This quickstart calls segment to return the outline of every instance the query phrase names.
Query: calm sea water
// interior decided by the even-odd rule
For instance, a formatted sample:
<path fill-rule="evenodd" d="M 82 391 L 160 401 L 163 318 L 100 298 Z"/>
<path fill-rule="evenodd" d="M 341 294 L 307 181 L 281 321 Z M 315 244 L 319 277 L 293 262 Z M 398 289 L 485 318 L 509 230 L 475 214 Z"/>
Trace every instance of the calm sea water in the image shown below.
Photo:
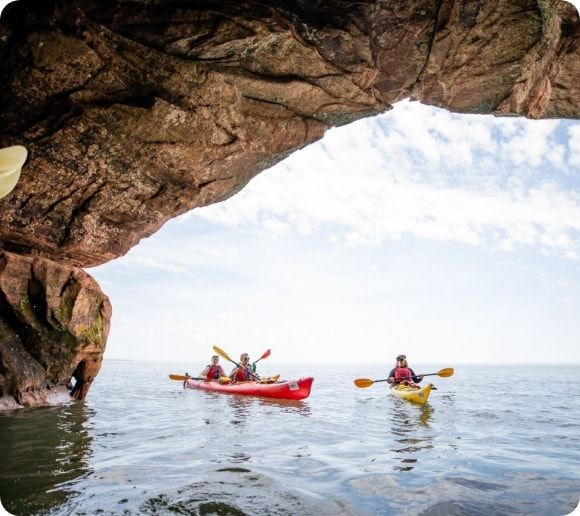
<path fill-rule="evenodd" d="M 452 379 L 434 378 L 438 389 L 423 408 L 387 395 L 385 383 L 358 390 L 352 382 L 355 377 L 384 378 L 386 367 L 286 367 L 275 370 L 271 363 L 261 369 L 267 374 L 280 371 L 284 377 L 316 376 L 311 397 L 303 402 L 279 402 L 183 390 L 180 383 L 168 380 L 167 373 L 184 373 L 183 365 L 106 361 L 88 399 L 65 407 L 27 410 L 0 416 L 0 500 L 14 514 L 314 514 L 486 514 L 568 514 L 578 505 L 580 492 L 580 367 L 525 367 L 503 368 L 458 366 Z M 435 371 L 452 363 L 421 369 Z"/>

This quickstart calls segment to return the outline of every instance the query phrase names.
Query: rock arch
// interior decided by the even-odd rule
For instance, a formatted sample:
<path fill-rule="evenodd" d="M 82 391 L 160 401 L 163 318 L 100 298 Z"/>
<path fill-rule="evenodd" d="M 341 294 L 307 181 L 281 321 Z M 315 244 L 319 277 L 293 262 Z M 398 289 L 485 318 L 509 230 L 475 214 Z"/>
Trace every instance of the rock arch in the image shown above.
<path fill-rule="evenodd" d="M 84 360 L 84 386 L 75 392 L 83 398 L 100 365 L 109 327 L 110 303 L 83 269 L 121 256 L 169 219 L 194 208 L 223 200 L 240 190 L 253 176 L 300 148 L 322 137 L 328 128 L 388 110 L 395 101 L 407 98 L 465 113 L 491 113 L 502 116 L 579 118 L 580 114 L 580 21 L 575 7 L 561 0 L 418 0 L 404 4 L 378 1 L 266 0 L 178 3 L 161 0 L 53 0 L 40 3 L 20 0 L 5 7 L 0 23 L 0 132 L 0 147 L 22 144 L 31 152 L 17 188 L 0 202 L 0 384 L 5 406 L 48 403 L 47 381 L 63 390 L 77 364 Z"/>

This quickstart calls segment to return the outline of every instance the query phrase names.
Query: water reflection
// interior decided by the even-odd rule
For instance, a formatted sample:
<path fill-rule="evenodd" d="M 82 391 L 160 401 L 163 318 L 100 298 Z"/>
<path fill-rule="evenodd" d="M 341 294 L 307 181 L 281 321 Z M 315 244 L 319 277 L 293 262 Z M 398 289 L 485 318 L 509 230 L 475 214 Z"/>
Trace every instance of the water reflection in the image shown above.
<path fill-rule="evenodd" d="M 420 413 L 419 417 L 420 421 L 424 426 L 429 427 L 429 422 L 431 419 L 433 411 L 434 409 L 429 405 L 427 404 L 420 407 Z"/>
<path fill-rule="evenodd" d="M 393 409 L 390 417 L 391 427 L 391 433 L 394 437 L 394 447 L 389 450 L 393 453 L 393 458 L 399 463 L 392 467 L 397 471 L 411 471 L 417 464 L 422 452 L 433 448 L 433 438 L 434 432 L 431 431 L 430 423 L 434 410 L 429 404 L 423 405 L 416 405 L 400 400 L 393 400 Z"/>
<path fill-rule="evenodd" d="M 296 413 L 302 416 L 308 417 L 311 416 L 311 410 L 310 406 L 307 402 L 300 400 L 281 400 L 265 398 L 261 398 L 257 400 L 261 406 L 266 407 L 279 408 L 286 412 Z"/>
<path fill-rule="evenodd" d="M 264 415 L 263 408 L 271 408 L 277 411 L 289 412 L 296 413 L 302 416 L 308 417 L 312 414 L 308 402 L 293 400 L 281 400 L 266 398 L 235 396 L 226 396 L 227 404 L 233 409 L 233 416 L 230 422 L 235 425 L 245 426 L 251 416 L 254 408 L 259 408 L 259 414 Z"/>
<path fill-rule="evenodd" d="M 13 514 L 30 514 L 44 511 L 63 504 L 75 493 L 58 487 L 87 473 L 89 469 L 87 462 L 90 455 L 92 441 L 86 427 L 87 420 L 93 413 L 81 401 L 68 406 L 29 410 L 23 409 L 17 412 L 0 415 L 0 497 L 5 508 Z"/>
<path fill-rule="evenodd" d="M 254 400 L 248 397 L 228 396 L 226 399 L 228 404 L 232 409 L 232 419 L 230 420 L 231 424 L 240 426 L 244 427 L 248 421 Z"/>

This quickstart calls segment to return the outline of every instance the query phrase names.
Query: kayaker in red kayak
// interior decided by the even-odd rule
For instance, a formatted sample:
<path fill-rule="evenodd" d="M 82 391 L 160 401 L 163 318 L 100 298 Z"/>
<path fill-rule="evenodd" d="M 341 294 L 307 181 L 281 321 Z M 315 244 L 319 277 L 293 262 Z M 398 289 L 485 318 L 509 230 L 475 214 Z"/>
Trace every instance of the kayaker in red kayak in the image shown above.
<path fill-rule="evenodd" d="M 389 373 L 387 381 L 392 384 L 401 384 L 417 387 L 423 378 L 423 374 L 416 375 L 413 369 L 409 368 L 406 355 L 399 355 L 396 359 L 396 365 Z"/>
<path fill-rule="evenodd" d="M 241 382 L 254 380 L 259 377 L 255 372 L 253 375 L 252 367 L 249 362 L 249 355 L 246 353 L 242 353 L 240 357 L 240 367 L 235 367 L 230 374 L 230 377 L 233 383 L 237 382 Z"/>
<path fill-rule="evenodd" d="M 207 378 L 208 380 L 219 381 L 220 377 L 227 376 L 223 369 L 219 363 L 219 356 L 214 354 L 211 358 L 211 363 L 205 367 L 199 376 Z"/>

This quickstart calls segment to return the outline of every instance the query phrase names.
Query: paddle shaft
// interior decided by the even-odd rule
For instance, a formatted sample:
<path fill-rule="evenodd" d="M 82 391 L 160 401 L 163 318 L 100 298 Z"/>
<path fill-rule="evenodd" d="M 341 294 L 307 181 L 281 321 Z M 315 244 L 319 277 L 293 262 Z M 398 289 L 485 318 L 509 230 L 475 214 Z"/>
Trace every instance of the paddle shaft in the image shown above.
<path fill-rule="evenodd" d="M 256 374 L 249 368 L 240 364 L 236 363 L 235 361 L 231 360 L 238 368 L 242 368 L 257 380 L 261 380 L 260 376 Z"/>
<path fill-rule="evenodd" d="M 242 368 L 257 380 L 260 380 L 261 378 L 244 366 L 242 366 L 233 360 L 227 353 L 217 346 L 213 346 L 213 350 L 219 355 L 225 359 L 235 364 L 238 368 Z"/>
<path fill-rule="evenodd" d="M 436 376 L 439 374 L 437 373 L 428 373 L 430 374 L 425 374 L 419 375 L 409 376 L 398 378 L 396 379 L 399 380 L 407 380 L 412 379 L 415 377 L 423 376 L 421 377 L 430 376 Z M 375 380 L 375 384 L 377 382 L 381 382 L 388 381 L 388 379 L 382 379 L 380 380 Z"/>
<path fill-rule="evenodd" d="M 445 378 L 452 376 L 454 373 L 454 368 L 444 368 L 435 373 L 431 373 L 409 376 L 396 379 L 399 380 L 406 380 L 415 378 L 421 376 L 421 378 L 427 376 L 439 376 Z M 359 378 L 354 380 L 355 385 L 360 388 L 365 388 L 370 386 L 377 382 L 388 382 L 390 379 L 384 379 L 374 380 L 366 378 Z"/>
<path fill-rule="evenodd" d="M 247 367 L 243 366 L 240 364 L 231 359 L 232 358 L 227 357 L 228 360 L 233 363 L 239 368 L 242 368 L 257 380 L 258 380 L 262 379 Z"/>
<path fill-rule="evenodd" d="M 374 383 L 383 382 L 385 382 L 389 380 L 390 379 L 380 379 L 378 380 L 374 380 Z M 411 376 L 406 377 L 398 378 L 398 380 L 406 380 L 414 378 Z M 422 376 L 430 376 L 437 375 L 437 373 L 432 373 L 428 374 L 423 374 Z M 415 377 L 421 376 L 422 375 L 415 375 Z"/>
<path fill-rule="evenodd" d="M 411 379 L 414 377 L 418 377 L 433 376 L 448 377 L 452 376 L 454 372 L 453 368 L 444 368 L 446 369 L 442 369 L 435 373 L 420 374 L 418 375 L 416 374 L 412 376 L 408 376 L 399 379 Z M 378 381 L 388 381 L 388 379 L 386 380 L 375 380 Z"/>
<path fill-rule="evenodd" d="M 207 378 L 198 377 L 194 377 L 187 375 L 181 375 L 171 374 L 169 375 L 170 379 L 177 381 L 184 381 L 188 379 L 197 380 L 207 380 Z"/>

